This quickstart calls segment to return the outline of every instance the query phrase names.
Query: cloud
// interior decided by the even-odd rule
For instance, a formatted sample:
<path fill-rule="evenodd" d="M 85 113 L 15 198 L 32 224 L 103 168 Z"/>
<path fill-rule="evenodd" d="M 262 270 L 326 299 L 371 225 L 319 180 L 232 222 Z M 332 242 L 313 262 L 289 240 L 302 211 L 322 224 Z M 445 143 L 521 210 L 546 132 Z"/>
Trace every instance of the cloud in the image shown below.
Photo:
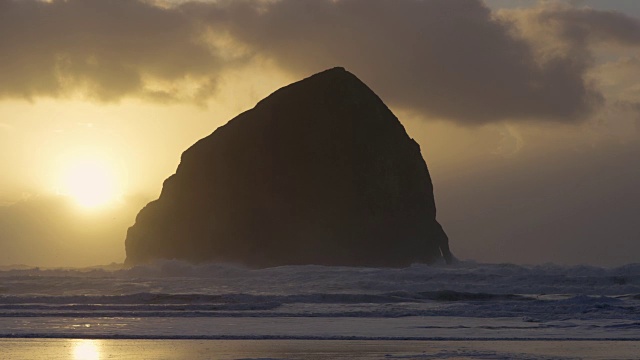
<path fill-rule="evenodd" d="M 61 97 L 79 93 L 104 101 L 112 101 L 129 96 L 165 101 L 197 98 L 212 93 L 222 61 L 203 38 L 203 31 L 194 20 L 177 8 L 163 8 L 144 1 L 94 0 L 56 0 L 47 2 L 30 0 L 0 0 L 0 95 L 6 97 L 21 97 L 30 99 L 41 96 Z"/>
<path fill-rule="evenodd" d="M 606 91 L 608 98 L 626 102 L 640 102 L 640 60 L 636 57 L 626 57 L 605 63 L 596 67 L 592 70 L 590 75 L 599 83 L 599 87 Z"/>
<path fill-rule="evenodd" d="M 531 44 L 523 39 L 512 36 L 512 25 L 493 16 L 490 10 L 479 1 L 410 1 L 357 0 L 353 1 L 278 1 L 267 7 L 257 7 L 254 2 L 233 2 L 225 8 L 225 12 L 213 11 L 206 20 L 215 29 L 224 29 L 259 52 L 275 58 L 286 68 L 304 74 L 335 65 L 343 65 L 352 70 L 395 106 L 410 108 L 436 117 L 452 119 L 467 123 L 482 123 L 499 120 L 542 118 L 563 121 L 583 119 L 602 99 L 598 91 L 583 79 L 588 64 L 569 56 L 558 55 L 541 63 L 535 57 Z M 191 5 L 200 14 L 205 14 L 201 6 Z"/>
<path fill-rule="evenodd" d="M 84 266 L 124 261 L 124 248 L 123 244 L 127 227 L 133 224 L 136 213 L 146 201 L 139 198 L 130 198 L 116 208 L 102 210 L 95 213 L 84 213 L 68 199 L 60 196 L 40 196 L 28 198 L 11 205 L 0 206 L 0 265 L 23 264 L 45 266 Z"/>
<path fill-rule="evenodd" d="M 559 36 L 574 44 L 583 44 L 586 42 L 614 42 L 624 45 L 629 45 L 636 46 L 640 44 L 640 21 L 636 18 L 628 16 L 619 12 L 596 10 L 589 8 L 579 8 L 566 6 L 556 5 L 541 8 L 537 13 L 538 19 L 543 26 L 552 26 L 558 32 Z"/>
<path fill-rule="evenodd" d="M 423 114 L 428 117 L 453 120 L 465 124 L 541 119 L 562 122 L 579 122 L 591 115 L 604 101 L 604 94 L 585 76 L 593 64 L 587 41 L 615 41 L 625 46 L 636 45 L 640 21 L 619 13 L 556 5 L 495 14 L 479 0 L 393 1 L 389 0 L 247 1 L 186 2 L 175 6 L 139 0 L 55 0 L 48 2 L 32 0 L 0 0 L 0 94 L 5 97 L 71 96 L 80 93 L 105 101 L 134 97 L 160 101 L 204 101 L 214 95 L 219 76 L 230 68 L 250 65 L 257 58 L 272 60 L 281 68 L 298 77 L 334 66 L 344 66 L 363 79 L 391 105 Z M 534 38 L 521 36 L 525 18 L 539 28 L 552 28 L 546 34 L 558 42 L 582 44 L 580 54 L 565 47 L 541 54 Z"/>
<path fill-rule="evenodd" d="M 523 148 L 518 158 L 492 156 L 476 159 L 465 168 L 447 177 L 444 171 L 432 171 L 437 198 L 438 217 L 450 236 L 452 250 L 457 256 L 484 262 L 591 264 L 610 266 L 636 262 L 640 253 L 640 229 L 637 225 L 637 214 L 640 210 L 640 192 L 636 190 L 640 177 L 640 167 L 634 166 L 640 156 L 640 141 L 621 143 L 614 138 L 602 138 L 588 139 L 588 134 L 580 134 L 575 127 L 566 127 L 560 132 L 540 131 L 538 125 L 519 134 L 532 146 Z"/>

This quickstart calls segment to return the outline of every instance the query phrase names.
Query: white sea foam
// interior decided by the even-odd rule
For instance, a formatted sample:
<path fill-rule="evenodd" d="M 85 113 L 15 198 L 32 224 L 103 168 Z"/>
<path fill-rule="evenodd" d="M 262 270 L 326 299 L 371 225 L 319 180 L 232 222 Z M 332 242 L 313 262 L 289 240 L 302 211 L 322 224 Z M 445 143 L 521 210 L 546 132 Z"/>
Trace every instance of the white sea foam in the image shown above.
<path fill-rule="evenodd" d="M 196 336 L 205 337 L 235 336 L 233 331 L 214 334 L 207 330 L 213 325 L 224 328 L 224 319 L 247 322 L 255 331 L 242 331 L 236 336 L 262 338 L 275 335 L 267 325 L 290 318 L 297 324 L 321 319 L 346 325 L 355 318 L 375 320 L 378 329 L 372 333 L 353 331 L 338 334 L 333 330 L 303 332 L 303 338 L 390 338 L 473 338 L 475 333 L 500 338 L 588 337 L 603 338 L 634 338 L 640 329 L 640 263 L 611 268 L 584 266 L 567 267 L 555 265 L 527 266 L 462 262 L 450 266 L 417 264 L 403 269 L 311 266 L 287 266 L 264 269 L 253 269 L 231 264 L 194 265 L 178 261 L 161 261 L 128 269 L 118 265 L 84 269 L 50 269 L 24 268 L 0 270 L 0 336 L 83 336 L 172 337 Z M 410 330 L 397 332 L 388 331 L 389 324 L 408 319 L 419 319 Z M 188 331 L 197 318 L 204 328 L 194 333 Z M 295 333 L 285 331 L 281 336 L 296 337 Z M 72 326 L 85 322 L 91 327 Z M 110 319 L 118 319 L 119 328 Z M 496 319 L 509 319 L 507 324 Z"/>

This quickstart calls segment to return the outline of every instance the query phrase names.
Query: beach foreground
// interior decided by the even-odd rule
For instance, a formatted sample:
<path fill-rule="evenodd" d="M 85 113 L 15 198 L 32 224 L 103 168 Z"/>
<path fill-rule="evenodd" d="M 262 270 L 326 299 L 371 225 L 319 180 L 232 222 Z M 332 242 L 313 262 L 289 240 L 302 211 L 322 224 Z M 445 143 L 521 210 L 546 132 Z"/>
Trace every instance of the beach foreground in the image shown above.
<path fill-rule="evenodd" d="M 360 341 L 338 340 L 125 340 L 43 339 L 0 339 L 3 360 L 38 360 L 42 359 L 53 360 L 155 359 L 218 359 L 222 360 L 241 359 L 403 359 L 506 359 L 522 360 L 545 359 L 636 359 L 640 351 L 640 342 L 636 341 Z"/>
<path fill-rule="evenodd" d="M 640 263 L 616 268 L 541 266 L 528 267 L 510 264 L 481 264 L 461 262 L 451 266 L 429 266 L 418 264 L 403 269 L 311 266 L 291 266 L 261 269 L 252 269 L 226 264 L 194 265 L 176 261 L 165 261 L 147 265 L 120 269 L 10 269 L 0 272 L 0 359 L 61 359 L 84 360 L 124 359 L 543 359 L 637 359 L 640 352 Z"/>

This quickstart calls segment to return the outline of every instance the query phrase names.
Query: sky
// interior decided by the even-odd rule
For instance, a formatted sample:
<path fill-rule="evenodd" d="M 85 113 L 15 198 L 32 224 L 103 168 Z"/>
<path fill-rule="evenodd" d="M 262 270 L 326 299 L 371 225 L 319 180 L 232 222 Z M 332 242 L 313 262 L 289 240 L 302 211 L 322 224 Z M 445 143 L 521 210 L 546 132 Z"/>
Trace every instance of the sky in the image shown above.
<path fill-rule="evenodd" d="M 421 147 L 433 180 L 439 220 L 448 233 L 452 252 L 461 259 L 498 263 L 618 266 L 640 259 L 640 229 L 637 225 L 640 197 L 640 2 L 633 0 L 590 1 L 418 0 L 217 1 L 123 0 L 0 0 L 0 257 L 0 266 L 15 264 L 73 267 L 123 262 L 125 234 L 141 207 L 159 195 L 163 180 L 174 172 L 185 149 L 280 87 L 328 68 L 342 65 L 370 86 L 391 108 Z"/>

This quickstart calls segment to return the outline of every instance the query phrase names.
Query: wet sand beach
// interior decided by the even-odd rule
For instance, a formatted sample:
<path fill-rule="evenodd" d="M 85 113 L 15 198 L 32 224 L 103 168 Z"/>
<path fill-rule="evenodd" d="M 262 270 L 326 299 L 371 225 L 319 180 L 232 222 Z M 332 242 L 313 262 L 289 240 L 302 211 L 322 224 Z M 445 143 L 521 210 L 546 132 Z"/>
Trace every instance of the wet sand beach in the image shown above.
<path fill-rule="evenodd" d="M 372 341 L 322 340 L 146 340 L 50 339 L 0 339 L 0 349 L 3 360 L 94 360 L 117 359 L 121 360 L 208 359 L 224 360 L 249 359 L 299 359 L 303 360 L 356 359 L 511 359 L 517 360 L 549 359 L 637 359 L 640 352 L 640 342 L 636 341 L 421 341 Z"/>

